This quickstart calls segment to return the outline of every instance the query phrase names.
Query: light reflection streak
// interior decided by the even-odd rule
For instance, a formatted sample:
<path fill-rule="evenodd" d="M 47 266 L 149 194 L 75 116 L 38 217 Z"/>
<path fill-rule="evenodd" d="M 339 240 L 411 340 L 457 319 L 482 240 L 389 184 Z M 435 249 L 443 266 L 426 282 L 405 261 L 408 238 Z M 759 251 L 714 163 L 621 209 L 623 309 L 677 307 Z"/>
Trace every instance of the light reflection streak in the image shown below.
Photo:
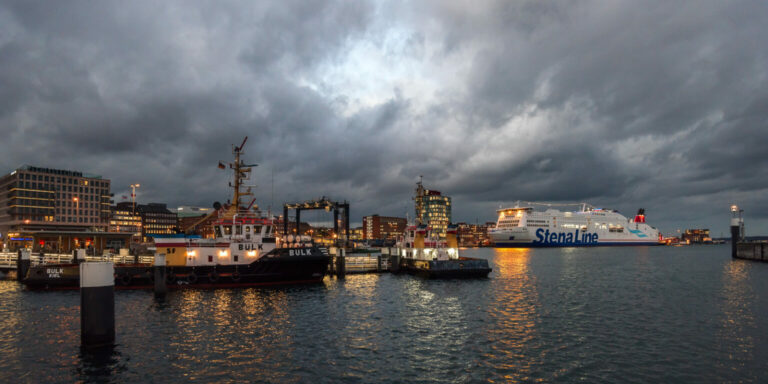
<path fill-rule="evenodd" d="M 507 381 L 539 381 L 540 378 L 531 377 L 531 373 L 543 364 L 543 356 L 530 353 L 540 342 L 537 327 L 539 321 L 538 310 L 540 306 L 535 276 L 530 270 L 530 262 L 533 249 L 495 249 L 494 268 L 499 271 L 494 286 L 493 296 L 488 308 L 492 324 L 488 329 L 488 341 L 490 346 L 483 363 L 489 365 Z"/>
<path fill-rule="evenodd" d="M 240 376 L 246 371 L 222 370 L 214 366 L 245 367 L 254 365 L 275 367 L 270 372 L 260 372 L 260 377 L 268 381 L 283 381 L 288 378 L 286 370 L 281 368 L 281 362 L 292 361 L 293 343 L 291 329 L 293 325 L 289 311 L 288 295 L 284 289 L 244 289 L 240 290 L 185 290 L 177 293 L 176 302 L 171 309 L 177 317 L 171 322 L 175 329 L 170 335 L 170 364 L 177 370 L 188 373 L 187 378 L 192 381 L 197 377 L 206 377 L 229 382 L 238 376 L 242 380 L 248 379 Z"/>
<path fill-rule="evenodd" d="M 379 289 L 380 276 L 376 274 L 360 274 L 358 275 L 350 275 L 343 281 L 337 280 L 336 294 L 343 295 L 341 299 L 345 304 L 343 308 L 335 307 L 328 307 L 328 313 L 333 314 L 332 324 L 341 326 L 344 337 L 339 339 L 338 349 L 343 353 L 340 358 L 353 360 L 354 354 L 374 352 L 379 348 L 377 341 L 377 333 L 380 326 L 379 321 L 383 321 L 385 316 L 380 313 L 380 309 L 377 305 L 386 294 Z M 364 361 L 355 361 L 350 363 L 349 370 L 351 377 L 357 375 L 364 376 L 359 372 L 366 372 L 368 363 Z"/>
<path fill-rule="evenodd" d="M 459 298 L 464 284 L 471 285 L 472 281 L 465 282 L 456 280 L 425 280 L 418 278 L 407 282 L 401 299 L 403 303 L 401 315 L 408 339 L 402 341 L 408 347 L 404 351 L 415 366 L 421 366 L 419 380 L 437 381 L 447 372 L 459 372 L 466 367 L 467 362 L 460 358 L 467 353 L 465 347 L 469 341 L 471 325 L 464 305 L 473 303 L 464 303 Z"/>
<path fill-rule="evenodd" d="M 733 260 L 724 264 L 722 295 L 722 312 L 724 316 L 718 338 L 718 343 L 726 349 L 724 358 L 728 361 L 720 361 L 722 367 L 737 371 L 753 358 L 753 352 L 755 345 L 753 337 L 751 333 L 755 326 L 755 317 L 751 309 L 755 303 L 755 297 L 750 280 L 750 262 L 739 260 Z"/>

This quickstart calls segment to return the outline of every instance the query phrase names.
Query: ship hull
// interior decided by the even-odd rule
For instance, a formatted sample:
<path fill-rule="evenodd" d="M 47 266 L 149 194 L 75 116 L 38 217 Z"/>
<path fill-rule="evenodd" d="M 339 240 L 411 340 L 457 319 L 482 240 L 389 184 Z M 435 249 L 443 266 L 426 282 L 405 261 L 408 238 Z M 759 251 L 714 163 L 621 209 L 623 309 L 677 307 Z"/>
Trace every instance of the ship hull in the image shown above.
<path fill-rule="evenodd" d="M 618 241 L 614 242 L 599 242 L 595 244 L 582 244 L 574 243 L 552 244 L 539 244 L 530 242 L 526 243 L 518 242 L 499 242 L 495 243 L 494 247 L 499 248 L 552 248 L 575 247 L 590 247 L 613 246 L 655 246 L 660 244 L 656 242 L 624 241 Z"/>
<path fill-rule="evenodd" d="M 288 256 L 281 248 L 272 254 L 267 255 L 249 264 L 239 265 L 195 266 L 166 266 L 166 284 L 169 289 L 198 288 L 219 288 L 317 283 L 322 281 L 328 269 L 329 257 L 318 249 L 301 256 Z M 59 264 L 57 265 L 44 265 L 32 267 L 23 282 L 29 289 L 55 290 L 62 289 L 79 289 L 79 266 L 75 264 Z M 115 289 L 152 289 L 154 285 L 153 267 L 148 264 L 115 264 Z"/>
<path fill-rule="evenodd" d="M 430 279 L 445 279 L 468 278 L 485 278 L 492 270 L 489 266 L 487 260 L 483 259 L 467 258 L 463 257 L 459 259 L 445 260 L 421 260 L 405 258 L 401 260 L 401 269 L 409 273 Z"/>
<path fill-rule="evenodd" d="M 644 233 L 640 231 L 628 231 L 622 235 L 600 231 L 560 230 L 560 231 L 542 228 L 533 231 L 526 228 L 512 228 L 514 229 L 495 230 L 490 233 L 490 237 L 496 248 L 542 248 L 575 247 L 622 246 L 644 246 L 659 245 L 654 233 Z"/>

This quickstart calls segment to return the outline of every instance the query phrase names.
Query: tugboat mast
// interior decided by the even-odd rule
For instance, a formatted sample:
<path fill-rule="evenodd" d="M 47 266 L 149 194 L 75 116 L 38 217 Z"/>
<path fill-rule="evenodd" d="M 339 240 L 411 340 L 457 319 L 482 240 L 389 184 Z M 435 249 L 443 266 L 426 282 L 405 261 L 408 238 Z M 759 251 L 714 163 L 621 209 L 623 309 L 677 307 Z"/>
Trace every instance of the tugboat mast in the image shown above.
<path fill-rule="evenodd" d="M 245 196 L 254 196 L 249 187 L 246 191 L 240 190 L 243 186 L 243 180 L 249 179 L 249 175 L 252 170 L 252 167 L 257 166 L 257 164 L 246 164 L 241 160 L 241 156 L 244 152 L 243 148 L 249 137 L 246 136 L 240 146 L 233 146 L 233 152 L 235 159 L 234 163 L 229 163 L 230 168 L 232 168 L 234 173 L 234 185 L 230 185 L 234 188 L 232 203 L 226 215 L 228 217 L 232 217 L 242 210 L 248 210 L 251 206 L 245 207 L 241 204 L 241 198 Z M 250 205 L 254 205 L 252 201 Z"/>

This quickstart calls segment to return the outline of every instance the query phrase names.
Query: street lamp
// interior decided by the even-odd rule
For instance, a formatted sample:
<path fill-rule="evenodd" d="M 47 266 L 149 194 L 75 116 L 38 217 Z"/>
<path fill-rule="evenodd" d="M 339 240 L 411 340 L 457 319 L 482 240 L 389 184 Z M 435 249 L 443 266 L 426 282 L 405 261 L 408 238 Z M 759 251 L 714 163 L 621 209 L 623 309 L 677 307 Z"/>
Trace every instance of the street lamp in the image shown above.
<path fill-rule="evenodd" d="M 136 188 L 140 188 L 140 184 L 136 183 L 138 184 L 131 184 L 130 187 L 132 188 L 132 192 L 131 196 L 133 204 L 133 209 L 135 215 L 136 207 L 135 199 L 136 195 Z"/>

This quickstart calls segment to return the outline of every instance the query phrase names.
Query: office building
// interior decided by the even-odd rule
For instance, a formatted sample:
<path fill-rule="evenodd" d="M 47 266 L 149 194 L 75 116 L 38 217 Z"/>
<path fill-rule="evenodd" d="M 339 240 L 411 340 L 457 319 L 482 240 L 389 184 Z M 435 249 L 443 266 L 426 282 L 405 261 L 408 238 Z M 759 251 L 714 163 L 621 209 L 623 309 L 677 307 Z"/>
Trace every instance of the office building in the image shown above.
<path fill-rule="evenodd" d="M 451 197 L 442 195 L 440 191 L 424 189 L 419 181 L 415 201 L 417 219 L 420 219 L 421 223 L 429 225 L 439 236 L 445 238 L 447 227 L 451 222 Z"/>
<path fill-rule="evenodd" d="M 169 210 L 165 204 L 155 203 L 141 204 L 136 206 L 138 214 L 141 216 L 142 223 L 142 241 L 147 242 L 151 241 L 151 236 L 158 236 L 174 234 L 178 233 L 178 217 L 176 213 Z"/>
<path fill-rule="evenodd" d="M 403 234 L 406 226 L 406 219 L 404 218 L 379 216 L 375 214 L 373 215 L 363 217 L 363 226 L 362 228 L 364 240 L 395 240 L 398 236 Z"/>
<path fill-rule="evenodd" d="M 35 231 L 39 230 L 76 231 L 106 231 L 109 223 L 110 213 L 110 181 L 99 176 L 76 171 L 37 167 L 25 165 L 0 178 L 0 233 L 6 233 L 10 231 Z"/>
<path fill-rule="evenodd" d="M 140 214 L 134 210 L 134 204 L 129 202 L 121 202 L 112 207 L 111 208 L 111 216 L 108 228 L 109 232 L 131 233 L 131 242 L 137 243 L 141 241 L 142 237 L 142 219 Z"/>

